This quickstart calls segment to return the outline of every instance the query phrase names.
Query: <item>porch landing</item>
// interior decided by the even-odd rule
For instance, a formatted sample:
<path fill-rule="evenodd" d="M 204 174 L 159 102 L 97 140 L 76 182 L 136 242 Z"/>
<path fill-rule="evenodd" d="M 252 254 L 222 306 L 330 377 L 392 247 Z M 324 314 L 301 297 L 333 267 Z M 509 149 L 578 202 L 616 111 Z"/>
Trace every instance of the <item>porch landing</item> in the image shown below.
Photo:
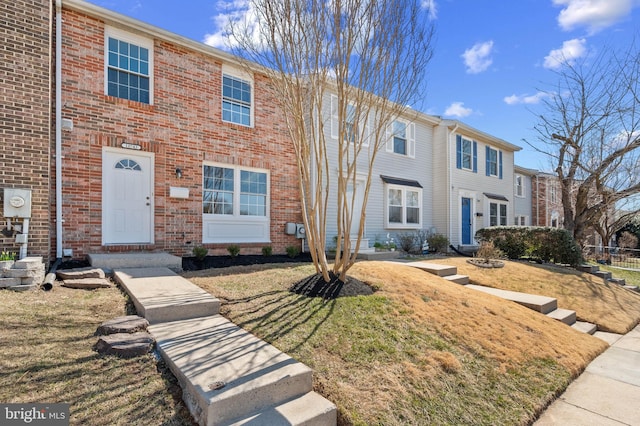
<path fill-rule="evenodd" d="M 97 268 L 115 270 L 113 269 L 132 268 L 165 267 L 175 271 L 182 271 L 182 258 L 163 252 L 137 252 L 133 253 L 122 253 L 90 254 L 87 256 L 91 266 Z"/>

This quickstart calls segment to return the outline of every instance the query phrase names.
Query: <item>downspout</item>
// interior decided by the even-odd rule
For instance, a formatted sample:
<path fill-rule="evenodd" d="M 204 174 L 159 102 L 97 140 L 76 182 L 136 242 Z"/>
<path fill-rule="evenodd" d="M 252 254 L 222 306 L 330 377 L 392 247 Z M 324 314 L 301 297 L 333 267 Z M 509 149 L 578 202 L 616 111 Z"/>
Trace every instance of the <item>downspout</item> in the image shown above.
<path fill-rule="evenodd" d="M 452 137 L 460 126 L 457 122 L 454 127 L 449 134 L 447 146 L 448 177 L 447 188 L 449 203 L 448 232 L 448 236 L 449 240 L 451 240 L 453 224 L 452 215 L 453 217 L 453 201 L 452 180 L 452 176 L 453 170 L 451 158 L 451 147 L 452 141 L 451 137 Z"/>
<path fill-rule="evenodd" d="M 63 230 L 62 225 L 63 221 L 62 212 L 62 155 L 61 151 L 62 147 L 62 131 L 61 127 L 62 113 L 62 92 L 61 88 L 62 76 L 62 0 L 56 0 L 56 20 L 55 49 L 55 153 L 55 162 L 56 212 L 56 259 L 62 259 L 62 236 Z"/>

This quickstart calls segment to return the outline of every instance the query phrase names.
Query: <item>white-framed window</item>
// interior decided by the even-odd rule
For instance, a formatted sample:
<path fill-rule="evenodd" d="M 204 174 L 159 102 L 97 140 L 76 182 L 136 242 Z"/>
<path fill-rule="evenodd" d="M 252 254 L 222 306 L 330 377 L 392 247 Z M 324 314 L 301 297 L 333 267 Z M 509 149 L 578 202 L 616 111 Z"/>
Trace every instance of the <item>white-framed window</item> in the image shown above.
<path fill-rule="evenodd" d="M 105 31 L 105 91 L 106 95 L 153 105 L 152 79 L 153 69 L 153 41 L 115 28 L 107 27 Z"/>
<path fill-rule="evenodd" d="M 356 120 L 356 109 L 355 105 L 349 104 L 346 109 L 345 125 L 344 134 L 344 141 L 350 143 L 355 143 L 357 139 L 358 135 L 358 124 Z"/>
<path fill-rule="evenodd" d="M 203 214 L 241 216 L 253 216 L 266 217 L 268 210 L 268 173 L 263 171 L 244 169 L 226 165 L 204 165 L 203 172 Z"/>
<path fill-rule="evenodd" d="M 344 141 L 350 143 L 358 143 L 365 147 L 369 145 L 369 117 L 367 113 L 362 107 L 359 112 L 357 105 L 350 103 L 346 107 L 344 120 L 343 137 Z M 338 139 L 340 130 L 339 115 L 338 111 L 340 106 L 338 96 L 332 94 L 330 97 L 330 121 L 329 126 L 332 139 Z"/>
<path fill-rule="evenodd" d="M 549 192 L 550 202 L 553 203 L 557 203 L 557 188 L 555 182 L 553 182 L 553 181 L 549 183 Z"/>
<path fill-rule="evenodd" d="M 525 215 L 516 215 L 515 218 L 515 222 L 514 222 L 516 226 L 527 226 L 527 216 Z"/>
<path fill-rule="evenodd" d="M 248 78 L 235 75 L 227 71 L 223 70 L 222 79 L 222 119 L 223 121 L 249 127 L 253 125 L 252 119 L 253 115 L 253 98 L 252 83 Z"/>
<path fill-rule="evenodd" d="M 387 145 L 387 152 L 391 152 L 397 154 L 406 156 L 411 158 L 415 158 L 415 124 L 402 120 L 395 120 L 388 126 L 387 137 L 388 138 Z"/>
<path fill-rule="evenodd" d="M 521 175 L 515 175 L 515 195 L 518 197 L 523 198 L 524 196 L 524 177 Z"/>
<path fill-rule="evenodd" d="M 385 185 L 386 199 L 386 227 L 391 228 L 406 228 L 411 229 L 421 227 L 422 207 L 422 188 L 410 186 L 405 186 L 388 184 Z"/>
<path fill-rule="evenodd" d="M 503 203 L 493 202 L 489 202 L 489 226 L 507 226 L 507 204 Z"/>
<path fill-rule="evenodd" d="M 463 137 L 460 135 L 456 135 L 456 168 L 466 170 L 477 172 L 477 142 Z"/>
<path fill-rule="evenodd" d="M 497 177 L 502 180 L 503 165 L 502 164 L 502 151 L 493 148 L 489 146 L 486 146 L 486 176 L 490 176 Z"/>

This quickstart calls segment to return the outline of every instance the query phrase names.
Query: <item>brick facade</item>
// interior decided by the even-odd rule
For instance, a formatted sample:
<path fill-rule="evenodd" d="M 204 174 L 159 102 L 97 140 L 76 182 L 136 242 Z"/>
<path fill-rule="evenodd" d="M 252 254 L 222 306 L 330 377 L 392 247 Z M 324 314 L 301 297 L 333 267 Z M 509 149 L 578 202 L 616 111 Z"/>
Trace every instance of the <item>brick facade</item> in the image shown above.
<path fill-rule="evenodd" d="M 29 226 L 28 255 L 39 255 L 48 260 L 51 230 L 50 209 L 50 153 L 52 102 L 51 66 L 52 24 L 52 3 L 45 0 L 0 2 L 0 148 L 0 200 L 5 188 L 15 188 L 30 189 L 32 198 L 32 215 Z M 6 237 L 0 233 L 0 249 L 19 252 L 20 244 L 15 244 L 15 237 Z M 7 225 L 3 217 L 0 230 Z"/>
<path fill-rule="evenodd" d="M 73 249 L 73 256 L 78 258 L 90 253 L 117 251 L 166 251 L 176 255 L 190 255 L 193 247 L 202 243 L 203 162 L 211 162 L 268 170 L 270 178 L 270 238 L 274 253 L 284 253 L 287 246 L 300 244 L 300 240 L 284 233 L 286 222 L 301 222 L 295 155 L 282 114 L 265 88 L 269 80 L 255 73 L 253 79 L 255 126 L 246 127 L 223 122 L 221 116 L 222 56 L 204 53 L 187 45 L 169 42 L 154 34 L 141 34 L 153 40 L 153 71 L 154 103 L 150 105 L 121 99 L 105 95 L 104 46 L 106 23 L 98 17 L 91 17 L 77 11 L 65 9 L 63 15 L 63 74 L 62 117 L 73 120 L 73 132 L 63 132 L 63 247 Z M 137 246 L 123 245 L 102 245 L 102 147 L 121 147 L 122 142 L 141 146 L 140 152 L 154 153 L 154 244 Z M 260 253 L 264 243 L 240 244 L 241 254 Z M 189 198 L 169 198 L 170 187 L 189 188 Z M 210 254 L 227 254 L 227 244 L 209 244 Z M 181 168 L 183 177 L 176 177 L 175 168 Z"/>
<path fill-rule="evenodd" d="M 562 204 L 560 184 L 557 177 L 545 174 L 537 174 L 532 177 L 532 225 L 535 226 L 563 227 L 564 217 L 564 212 Z"/>

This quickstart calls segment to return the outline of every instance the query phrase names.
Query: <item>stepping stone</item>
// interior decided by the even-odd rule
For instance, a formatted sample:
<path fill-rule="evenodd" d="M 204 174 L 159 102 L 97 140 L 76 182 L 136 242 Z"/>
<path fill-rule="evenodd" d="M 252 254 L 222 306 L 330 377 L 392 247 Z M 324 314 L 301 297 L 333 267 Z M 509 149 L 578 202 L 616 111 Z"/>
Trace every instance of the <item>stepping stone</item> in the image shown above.
<path fill-rule="evenodd" d="M 134 333 L 120 333 L 112 334 L 100 337 L 96 345 L 96 349 L 99 353 L 116 355 L 125 358 L 129 358 L 143 355 L 150 352 L 155 342 L 154 338 L 148 332 L 136 332 Z"/>
<path fill-rule="evenodd" d="M 38 284 L 32 284 L 30 285 L 17 285 L 9 287 L 7 288 L 14 291 L 22 292 L 25 291 L 37 290 L 39 286 Z"/>
<path fill-rule="evenodd" d="M 576 321 L 571 327 L 579 331 L 584 332 L 584 333 L 593 335 L 597 330 L 597 325 L 590 323 L 582 321 Z"/>
<path fill-rule="evenodd" d="M 136 315 L 130 315 L 126 316 L 118 317 L 104 322 L 97 328 L 96 335 L 107 335 L 119 333 L 126 333 L 130 334 L 141 331 L 146 331 L 150 323 L 145 319 Z"/>
<path fill-rule="evenodd" d="M 83 278 L 81 279 L 70 279 L 64 280 L 62 286 L 70 288 L 79 289 L 88 289 L 109 288 L 114 286 L 109 281 L 103 278 Z"/>
<path fill-rule="evenodd" d="M 105 274 L 103 270 L 98 268 L 78 268 L 80 269 L 62 270 L 56 271 L 56 275 L 58 279 L 63 280 L 72 279 L 95 278 L 105 278 Z"/>

